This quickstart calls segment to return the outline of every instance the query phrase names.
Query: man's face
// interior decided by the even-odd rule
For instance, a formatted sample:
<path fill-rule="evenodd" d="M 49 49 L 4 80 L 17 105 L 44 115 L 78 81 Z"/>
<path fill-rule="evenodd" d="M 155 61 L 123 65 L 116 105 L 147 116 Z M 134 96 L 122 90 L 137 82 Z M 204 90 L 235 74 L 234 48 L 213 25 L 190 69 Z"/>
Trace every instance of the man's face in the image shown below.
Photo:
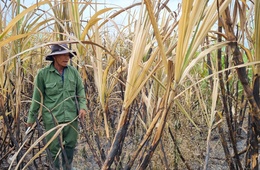
<path fill-rule="evenodd" d="M 70 57 L 69 53 L 65 54 L 62 54 L 53 56 L 53 58 L 56 64 L 62 67 L 66 67 L 68 63 L 69 59 L 70 61 Z"/>

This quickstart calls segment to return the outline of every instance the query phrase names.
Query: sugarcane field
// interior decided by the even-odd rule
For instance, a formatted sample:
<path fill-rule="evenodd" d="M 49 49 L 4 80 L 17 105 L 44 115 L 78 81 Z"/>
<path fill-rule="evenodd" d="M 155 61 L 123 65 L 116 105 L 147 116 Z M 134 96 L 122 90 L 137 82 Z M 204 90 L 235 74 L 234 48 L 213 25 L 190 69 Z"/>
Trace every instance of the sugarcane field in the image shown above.
<path fill-rule="evenodd" d="M 255 0 L 46 0 L 0 0 L 0 164 L 0 170 L 162 170 L 259 170 L 260 110 L 260 1 Z"/>

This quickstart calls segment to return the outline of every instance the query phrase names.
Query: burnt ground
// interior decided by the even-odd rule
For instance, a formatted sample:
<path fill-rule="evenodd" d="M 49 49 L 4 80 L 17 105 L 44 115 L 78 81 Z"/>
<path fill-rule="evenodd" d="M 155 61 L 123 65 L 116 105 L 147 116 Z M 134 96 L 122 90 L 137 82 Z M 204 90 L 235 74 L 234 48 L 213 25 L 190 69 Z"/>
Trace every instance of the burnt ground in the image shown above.
<path fill-rule="evenodd" d="M 188 169 L 180 158 L 180 154 L 192 170 L 199 170 L 204 168 L 207 144 L 207 127 L 203 124 L 198 125 L 203 130 L 198 130 L 188 121 L 182 119 L 176 124 L 176 119 L 169 118 L 167 127 L 172 129 L 176 142 L 181 153 L 176 153 L 176 146 L 169 134 L 167 128 L 165 128 L 161 144 L 157 146 L 150 163 L 148 169 L 166 169 L 167 165 L 171 169 Z M 75 153 L 73 165 L 79 170 L 95 170 L 100 168 L 97 164 L 91 151 L 89 145 L 86 141 L 85 135 L 83 131 L 81 131 Z M 213 128 L 210 139 L 208 170 L 224 170 L 229 168 L 226 162 L 223 149 L 217 128 Z M 98 140 L 100 146 L 106 155 L 110 147 L 110 142 L 106 139 L 105 134 L 104 126 L 101 120 L 96 119 L 98 126 L 91 126 L 88 121 L 87 131 L 91 145 L 95 150 L 97 155 L 101 158 L 99 150 L 97 146 Z M 137 130 L 135 125 L 135 129 L 130 128 L 124 143 L 122 157 L 122 165 L 124 166 L 126 162 L 134 151 L 135 151 L 142 137 L 140 134 L 144 134 L 144 130 L 140 127 Z M 247 130 L 246 122 L 242 129 L 240 136 L 237 137 L 237 147 L 239 152 L 242 152 L 246 147 Z M 46 152 L 44 152 L 31 167 L 31 169 L 48 169 L 48 164 L 46 158 Z M 12 150 L 1 163 L 0 168 L 2 170 L 8 169 L 9 166 L 8 159 L 13 152 Z M 227 129 L 228 128 L 224 127 L 225 131 L 224 132 L 230 149 L 231 155 L 233 155 L 231 142 L 229 141 Z M 245 161 L 245 154 L 241 154 L 240 159 L 243 165 Z M 39 136 L 35 133 L 31 141 L 35 141 Z M 134 165 L 132 169 L 136 169 L 139 157 Z M 35 148 L 34 153 L 31 153 L 31 155 L 37 152 L 40 148 Z M 38 147 L 42 148 L 43 144 L 41 143 Z M 29 155 L 26 161 L 29 161 L 30 157 Z M 14 165 L 11 169 L 15 169 Z M 164 160 L 165 156 L 167 161 Z M 141 156 L 144 153 L 140 153 Z M 115 170 L 115 167 L 111 168 Z"/>

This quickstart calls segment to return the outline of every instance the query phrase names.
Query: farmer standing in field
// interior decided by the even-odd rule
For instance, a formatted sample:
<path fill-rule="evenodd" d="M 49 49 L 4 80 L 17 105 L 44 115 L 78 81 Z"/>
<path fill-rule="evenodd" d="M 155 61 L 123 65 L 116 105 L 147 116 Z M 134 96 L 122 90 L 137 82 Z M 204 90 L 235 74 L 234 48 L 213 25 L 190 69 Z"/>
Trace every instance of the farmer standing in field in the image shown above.
<path fill-rule="evenodd" d="M 42 119 L 46 132 L 59 124 L 71 122 L 71 123 L 63 128 L 61 135 L 51 142 L 49 146 L 56 170 L 60 168 L 59 157 L 59 153 L 61 153 L 61 142 L 63 146 L 66 154 L 62 154 L 62 161 L 63 169 L 69 170 L 73 169 L 71 164 L 73 160 L 74 149 L 76 146 L 78 134 L 78 126 L 77 115 L 81 121 L 84 120 L 87 108 L 84 88 L 80 73 L 72 66 L 68 65 L 69 60 L 76 55 L 76 51 L 69 50 L 66 44 L 56 44 L 52 46 L 50 54 L 46 56 L 46 60 L 52 61 L 51 64 L 39 70 L 34 81 L 34 90 L 31 104 L 28 116 L 27 124 L 30 128 L 37 118 L 38 112 L 42 110 Z M 47 142 L 51 139 L 55 132 L 55 131 L 46 136 Z"/>

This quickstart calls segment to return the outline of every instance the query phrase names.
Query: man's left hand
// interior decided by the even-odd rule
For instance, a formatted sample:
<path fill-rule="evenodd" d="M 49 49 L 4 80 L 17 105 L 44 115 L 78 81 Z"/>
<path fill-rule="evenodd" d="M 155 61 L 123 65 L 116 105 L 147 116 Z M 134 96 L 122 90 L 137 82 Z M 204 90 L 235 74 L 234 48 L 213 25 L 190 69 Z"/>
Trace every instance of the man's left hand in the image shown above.
<path fill-rule="evenodd" d="M 86 110 L 82 109 L 79 111 L 79 116 L 78 116 L 81 122 L 82 121 L 85 119 L 86 114 Z"/>

